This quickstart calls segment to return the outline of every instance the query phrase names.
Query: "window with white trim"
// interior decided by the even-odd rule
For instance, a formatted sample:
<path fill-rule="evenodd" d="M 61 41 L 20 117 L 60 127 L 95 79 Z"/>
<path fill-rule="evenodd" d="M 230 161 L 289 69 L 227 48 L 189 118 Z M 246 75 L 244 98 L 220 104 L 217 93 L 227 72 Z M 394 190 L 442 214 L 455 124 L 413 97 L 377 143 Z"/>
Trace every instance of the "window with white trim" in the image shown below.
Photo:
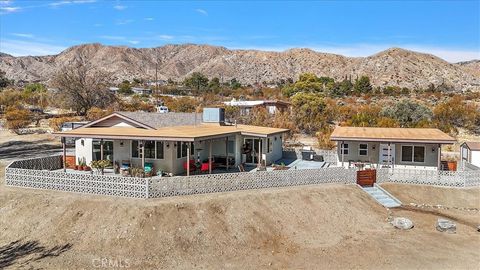
<path fill-rule="evenodd" d="M 363 143 L 359 144 L 359 155 L 362 156 L 367 156 L 368 154 L 368 144 L 361 144 Z"/>
<path fill-rule="evenodd" d="M 402 146 L 401 156 L 401 160 L 404 162 L 410 162 L 423 163 L 425 160 L 425 147 L 423 146 Z"/>
<path fill-rule="evenodd" d="M 164 157 L 164 148 L 163 150 L 164 143 L 161 141 L 144 141 L 144 146 L 145 158 L 148 159 L 163 159 Z M 141 146 L 141 142 L 137 140 L 132 140 L 131 143 L 131 157 L 134 158 L 142 158 Z"/>
<path fill-rule="evenodd" d="M 343 152 L 343 155 L 348 155 L 349 153 L 349 145 L 348 143 L 344 143 L 342 144 L 341 145 L 341 155 Z"/>

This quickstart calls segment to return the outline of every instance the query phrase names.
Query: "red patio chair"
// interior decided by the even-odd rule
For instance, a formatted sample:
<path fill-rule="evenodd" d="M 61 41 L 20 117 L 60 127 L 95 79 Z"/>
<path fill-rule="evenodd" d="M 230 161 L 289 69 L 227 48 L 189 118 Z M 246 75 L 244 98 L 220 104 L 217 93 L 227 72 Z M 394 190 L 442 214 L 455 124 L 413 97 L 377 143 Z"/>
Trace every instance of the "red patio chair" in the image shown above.
<path fill-rule="evenodd" d="M 190 162 L 190 172 L 193 171 L 195 171 L 197 168 L 195 164 L 195 161 L 193 160 L 188 161 Z M 183 165 L 183 167 L 186 171 L 187 169 L 187 162 L 184 162 Z"/>

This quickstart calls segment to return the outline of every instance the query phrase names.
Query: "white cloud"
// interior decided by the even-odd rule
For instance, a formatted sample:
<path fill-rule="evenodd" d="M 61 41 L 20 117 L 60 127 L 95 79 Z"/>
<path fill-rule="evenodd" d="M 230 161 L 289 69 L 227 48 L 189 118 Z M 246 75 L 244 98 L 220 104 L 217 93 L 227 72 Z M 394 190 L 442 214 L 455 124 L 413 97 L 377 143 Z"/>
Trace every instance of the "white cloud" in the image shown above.
<path fill-rule="evenodd" d="M 206 10 L 202 9 L 195 9 L 195 11 L 203 15 L 208 16 L 208 12 Z"/>
<path fill-rule="evenodd" d="M 33 56 L 57 54 L 66 49 L 66 46 L 61 46 L 42 43 L 16 40 L 2 40 L 0 43 L 0 51 L 15 56 L 22 56 L 33 55 Z"/>
<path fill-rule="evenodd" d="M 148 21 L 152 21 L 155 19 L 151 17 L 146 17 L 148 18 L 144 18 L 144 20 Z"/>
<path fill-rule="evenodd" d="M 28 38 L 34 38 L 34 35 L 33 34 L 21 33 L 12 33 L 11 35 L 19 37 Z"/>
<path fill-rule="evenodd" d="M 127 7 L 123 5 L 116 5 L 112 7 L 115 9 L 121 11 L 126 9 Z"/>
<path fill-rule="evenodd" d="M 129 40 L 128 42 L 135 45 L 140 43 L 140 41 L 134 40 Z"/>
<path fill-rule="evenodd" d="M 126 19 L 128 20 L 117 20 L 116 23 L 118 25 L 124 25 L 134 22 L 134 20 L 130 19 Z"/>
<path fill-rule="evenodd" d="M 99 36 L 99 38 L 109 40 L 125 40 L 127 39 L 123 36 L 117 36 L 105 35 L 101 35 L 103 36 Z"/>
<path fill-rule="evenodd" d="M 6 6 L 10 5 L 13 1 L 9 0 L 3 0 L 1 1 L 0 2 L 0 6 Z"/>
<path fill-rule="evenodd" d="M 170 40 L 174 39 L 174 36 L 168 35 L 158 35 L 157 38 L 163 40 Z"/>
<path fill-rule="evenodd" d="M 21 7 L 12 7 L 6 6 L 8 7 L 0 7 L 0 12 L 1 14 L 8 13 L 12 13 L 17 12 L 21 10 Z"/>
<path fill-rule="evenodd" d="M 81 4 L 92 3 L 96 2 L 96 0 L 66 0 L 64 1 L 59 1 L 53 2 L 49 4 L 48 5 L 52 7 L 57 7 L 65 5 L 77 4 Z"/>

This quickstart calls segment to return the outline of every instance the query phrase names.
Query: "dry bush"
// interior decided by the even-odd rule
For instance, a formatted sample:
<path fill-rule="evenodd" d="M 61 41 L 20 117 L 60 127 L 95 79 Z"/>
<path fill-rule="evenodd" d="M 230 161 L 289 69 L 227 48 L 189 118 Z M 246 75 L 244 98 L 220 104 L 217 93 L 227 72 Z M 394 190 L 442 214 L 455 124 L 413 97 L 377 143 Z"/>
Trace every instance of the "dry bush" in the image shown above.
<path fill-rule="evenodd" d="M 329 150 L 334 149 L 336 145 L 335 142 L 331 141 L 330 138 L 332 133 L 334 129 L 331 125 L 326 125 L 320 129 L 316 134 L 316 135 L 318 142 L 318 147 L 321 149 L 325 149 Z"/>
<path fill-rule="evenodd" d="M 28 110 L 22 108 L 16 107 L 11 106 L 6 109 L 5 117 L 6 123 L 6 127 L 11 130 L 17 133 L 19 129 L 27 127 L 32 121 L 32 113 Z"/>
<path fill-rule="evenodd" d="M 53 118 L 49 119 L 49 127 L 54 131 L 60 131 L 63 124 L 63 123 L 68 122 L 80 121 L 82 119 L 79 117 L 56 117 L 58 118 Z"/>
<path fill-rule="evenodd" d="M 90 121 L 96 120 L 104 117 L 113 113 L 113 108 L 103 109 L 97 107 L 93 107 L 89 109 L 86 114 L 86 119 Z"/>

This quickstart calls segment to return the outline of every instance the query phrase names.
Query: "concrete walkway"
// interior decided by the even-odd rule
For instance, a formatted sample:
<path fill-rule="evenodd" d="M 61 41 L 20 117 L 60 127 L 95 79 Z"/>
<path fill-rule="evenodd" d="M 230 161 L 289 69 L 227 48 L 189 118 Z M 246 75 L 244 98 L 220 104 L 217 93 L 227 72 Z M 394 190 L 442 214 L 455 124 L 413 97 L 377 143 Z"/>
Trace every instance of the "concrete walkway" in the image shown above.
<path fill-rule="evenodd" d="M 387 208 L 392 208 L 401 206 L 401 202 L 396 198 L 385 190 L 377 185 L 372 186 L 374 187 L 362 187 L 362 189 L 372 197 L 379 203 L 382 205 Z"/>

